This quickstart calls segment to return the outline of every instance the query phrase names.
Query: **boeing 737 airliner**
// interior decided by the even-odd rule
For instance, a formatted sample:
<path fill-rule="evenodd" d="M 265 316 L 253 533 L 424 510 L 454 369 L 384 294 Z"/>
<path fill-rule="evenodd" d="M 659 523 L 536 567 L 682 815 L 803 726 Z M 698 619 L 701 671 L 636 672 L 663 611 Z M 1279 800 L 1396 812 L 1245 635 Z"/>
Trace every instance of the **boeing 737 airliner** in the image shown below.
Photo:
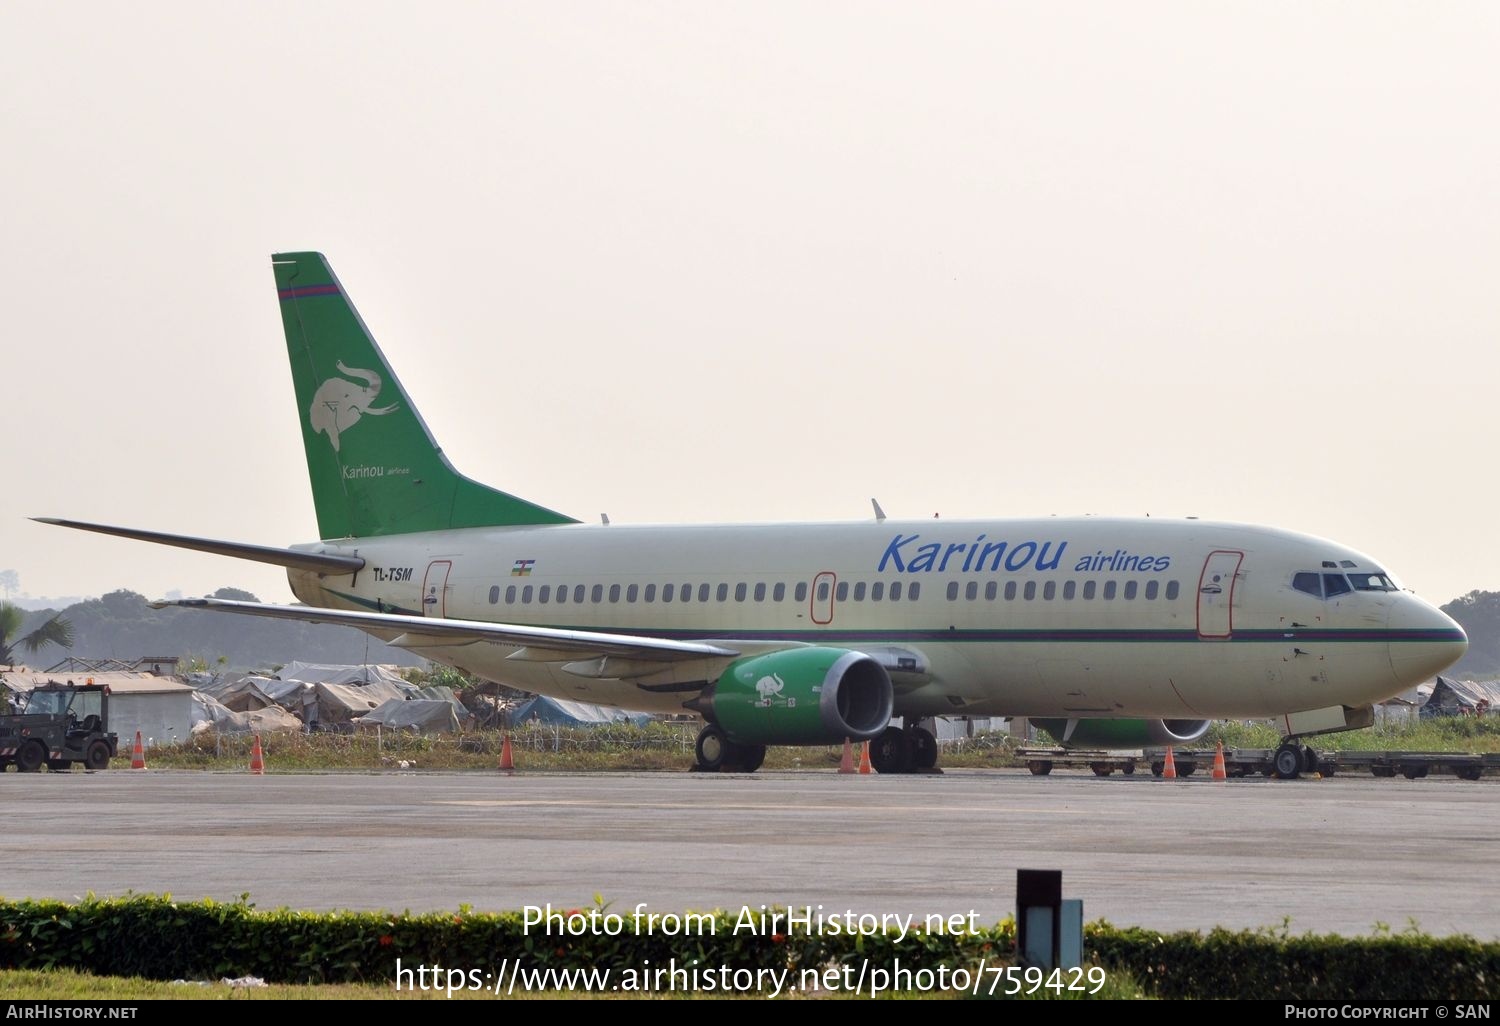
<path fill-rule="evenodd" d="M 1396 584 L 1381 562 L 1334 542 L 1278 529 L 1194 520 L 1075 518 L 896 521 L 878 517 L 864 522 L 678 526 L 589 525 L 465 478 L 448 463 L 322 254 L 292 252 L 272 258 L 321 541 L 285 549 L 50 519 L 46 522 L 282 565 L 302 606 L 187 599 L 189 607 L 352 626 L 429 659 L 536 693 L 634 709 L 697 713 L 706 721 L 696 741 L 699 769 L 754 771 L 770 745 L 815 745 L 870 739 L 876 769 L 903 773 L 936 765 L 938 744 L 922 720 L 941 715 L 1039 717 L 1064 743 L 1123 746 L 1196 740 L 1216 717 L 1276 717 L 1287 737 L 1276 760 L 1283 777 L 1311 770 L 1316 756 L 1298 739 L 1372 723 L 1373 704 L 1431 676 L 1461 657 L 1468 642 L 1456 622 Z"/>

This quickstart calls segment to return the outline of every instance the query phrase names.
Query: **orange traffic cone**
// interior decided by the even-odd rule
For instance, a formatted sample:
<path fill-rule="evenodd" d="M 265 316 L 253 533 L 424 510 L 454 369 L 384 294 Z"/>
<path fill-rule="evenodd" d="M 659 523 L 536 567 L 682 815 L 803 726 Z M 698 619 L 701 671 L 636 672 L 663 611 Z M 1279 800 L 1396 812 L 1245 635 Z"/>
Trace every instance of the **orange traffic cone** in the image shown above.
<path fill-rule="evenodd" d="M 841 774 L 854 774 L 856 771 L 853 759 L 852 750 L 852 744 L 850 739 L 846 738 L 843 747 L 843 752 L 838 772 Z"/>
<path fill-rule="evenodd" d="M 1173 754 L 1173 749 L 1169 746 L 1166 752 L 1166 756 L 1162 776 L 1166 779 L 1177 779 L 1178 775 Z"/>
<path fill-rule="evenodd" d="M 509 772 L 514 771 L 514 765 L 511 740 L 507 733 L 504 737 L 498 767 L 500 770 Z"/>
<path fill-rule="evenodd" d="M 870 741 L 865 741 L 862 746 L 862 754 L 859 769 L 859 774 L 871 774 L 873 770 L 870 753 Z"/>
<path fill-rule="evenodd" d="M 260 734 L 254 735 L 254 741 L 251 754 L 250 767 L 250 773 L 253 775 L 264 775 L 264 759 Z"/>
<path fill-rule="evenodd" d="M 143 770 L 147 768 L 145 760 L 142 735 L 139 729 L 136 733 L 132 753 L 131 769 L 138 769 Z"/>
<path fill-rule="evenodd" d="M 1218 742 L 1211 775 L 1214 780 L 1223 780 L 1227 779 L 1227 773 L 1222 742 Z"/>

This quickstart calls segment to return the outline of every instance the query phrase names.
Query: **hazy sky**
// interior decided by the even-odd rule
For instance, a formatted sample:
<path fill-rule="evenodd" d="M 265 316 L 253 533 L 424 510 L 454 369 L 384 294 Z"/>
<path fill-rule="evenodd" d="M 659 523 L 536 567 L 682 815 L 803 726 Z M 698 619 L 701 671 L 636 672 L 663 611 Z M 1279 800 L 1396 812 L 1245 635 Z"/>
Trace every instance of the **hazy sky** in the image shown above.
<path fill-rule="evenodd" d="M 7 3 L 0 5 L 0 290 L 5 358 L 0 560 L 36 596 L 243 586 L 270 600 L 291 598 L 280 570 L 34 525 L 27 515 L 55 515 L 280 545 L 316 537 L 268 254 L 301 248 L 325 251 L 436 435 L 463 472 L 587 520 L 606 510 L 616 522 L 866 518 L 871 494 L 895 517 L 1147 513 L 1264 522 L 1334 538 L 1375 555 L 1418 592 L 1441 603 L 1472 588 L 1500 589 L 1495 452 L 1500 295 L 1500 6 L 1492 3 L 421 3 Z"/>

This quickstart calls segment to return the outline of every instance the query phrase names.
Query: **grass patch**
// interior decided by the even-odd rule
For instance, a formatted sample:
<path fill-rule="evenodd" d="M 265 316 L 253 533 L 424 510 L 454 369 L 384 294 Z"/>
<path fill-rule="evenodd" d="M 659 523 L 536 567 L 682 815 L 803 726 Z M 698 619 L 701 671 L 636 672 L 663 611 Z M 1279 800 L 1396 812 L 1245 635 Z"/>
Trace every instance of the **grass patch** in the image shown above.
<path fill-rule="evenodd" d="M 475 732 L 459 736 L 425 737 L 396 732 L 366 732 L 352 735 L 284 733 L 262 735 L 268 772 L 413 769 L 424 770 L 495 770 L 498 764 L 503 736 L 497 732 Z M 573 729 L 523 728 L 512 733 L 514 758 L 519 769 L 581 772 L 642 771 L 687 772 L 692 766 L 697 723 L 650 723 L 643 727 L 628 725 Z M 1500 753 L 1500 715 L 1482 718 L 1454 717 L 1385 725 L 1309 739 L 1319 750 Z M 208 731 L 179 744 L 154 746 L 146 753 L 151 768 L 237 771 L 248 767 L 252 739 L 247 735 L 217 735 Z M 1024 764 L 1016 754 L 1019 745 L 1008 733 L 991 731 L 944 744 L 939 765 L 952 768 L 1013 768 Z M 1274 748 L 1282 742 L 1278 729 L 1267 722 L 1217 722 L 1203 739 L 1185 747 L 1211 747 L 1219 740 L 1228 748 Z M 764 766 L 771 770 L 836 769 L 842 756 L 842 746 L 770 747 Z M 127 745 L 111 766 L 129 767 Z M 1044 732 L 1037 743 L 1050 743 Z"/>
<path fill-rule="evenodd" d="M 267 772 L 412 769 L 427 770 L 496 770 L 502 745 L 499 732 L 475 732 L 458 736 L 426 737 L 396 732 L 364 732 L 352 735 L 283 733 L 261 735 Z M 631 725 L 570 729 L 524 728 L 511 733 L 516 767 L 527 770 L 608 771 L 688 771 L 694 764 L 693 746 L 698 724 L 653 722 L 641 728 Z M 178 744 L 154 746 L 147 751 L 147 765 L 153 769 L 238 770 L 248 768 L 252 739 L 247 735 L 219 735 L 207 731 Z M 945 747 L 941 764 L 956 767 L 1004 767 L 1020 765 L 1009 734 L 990 732 Z M 770 747 L 764 768 L 779 770 L 838 768 L 843 746 Z M 111 767 L 128 769 L 130 757 L 125 745 Z"/>
<path fill-rule="evenodd" d="M 1318 750 L 1344 751 L 1373 751 L 1390 750 L 1440 752 L 1500 753 L 1500 716 L 1482 717 L 1440 717 L 1403 723 L 1392 723 L 1359 730 L 1317 736 L 1306 740 Z M 1203 739 L 1195 744 L 1209 747 L 1221 740 L 1226 748 L 1276 748 L 1282 741 L 1280 732 L 1269 723 L 1220 722 L 1214 725 Z"/>

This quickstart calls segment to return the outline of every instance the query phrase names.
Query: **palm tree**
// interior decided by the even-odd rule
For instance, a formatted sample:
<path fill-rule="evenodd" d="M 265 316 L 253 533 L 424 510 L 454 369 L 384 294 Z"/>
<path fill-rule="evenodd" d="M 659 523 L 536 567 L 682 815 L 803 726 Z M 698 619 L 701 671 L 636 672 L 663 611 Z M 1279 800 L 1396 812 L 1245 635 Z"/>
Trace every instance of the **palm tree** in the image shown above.
<path fill-rule="evenodd" d="M 25 636 L 18 636 L 26 615 L 24 610 L 9 602 L 0 602 L 0 665 L 15 665 L 14 650 L 21 646 L 29 653 L 33 654 L 49 643 L 65 648 L 71 648 L 74 638 L 73 625 L 60 614 L 56 614 Z"/>

